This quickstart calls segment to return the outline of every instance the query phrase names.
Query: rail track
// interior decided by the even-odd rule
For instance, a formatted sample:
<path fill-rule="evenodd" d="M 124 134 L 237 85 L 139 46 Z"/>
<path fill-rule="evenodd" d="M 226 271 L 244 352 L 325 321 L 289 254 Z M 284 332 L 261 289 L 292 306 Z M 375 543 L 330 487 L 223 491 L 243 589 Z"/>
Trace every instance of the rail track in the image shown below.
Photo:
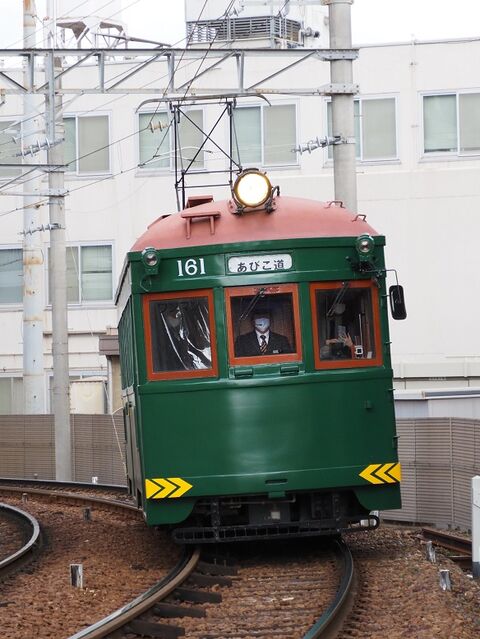
<path fill-rule="evenodd" d="M 353 580 L 353 562 L 347 546 L 341 542 L 335 542 L 334 561 L 325 552 L 321 553 L 321 561 L 308 565 L 291 557 L 280 562 L 275 554 L 265 563 L 249 558 L 250 550 L 246 549 L 247 557 L 242 560 L 238 569 L 218 557 L 201 559 L 201 550 L 196 549 L 179 563 L 167 578 L 133 601 L 98 623 L 75 634 L 69 639 L 103 639 L 107 637 L 128 637 L 132 636 L 174 638 L 182 636 L 223 639 L 230 637 L 270 637 L 317 639 L 334 636 L 348 611 L 349 597 Z M 319 590 L 324 592 L 320 604 L 318 594 Z M 333 562 L 341 575 L 332 570 Z M 229 592 L 224 594 L 219 588 L 228 588 Z M 331 588 L 325 589 L 325 583 L 330 583 Z M 320 573 L 319 566 L 325 568 Z"/>
<path fill-rule="evenodd" d="M 28 513 L 21 510 L 11 505 L 0 503 L 0 516 L 2 519 L 6 518 L 15 522 L 15 525 L 20 527 L 20 535 L 27 538 L 21 547 L 9 550 L 7 555 L 0 559 L 0 582 L 7 575 L 23 566 L 34 558 L 41 545 L 41 534 L 40 527 L 37 520 Z"/>
<path fill-rule="evenodd" d="M 106 637 L 202 637 L 223 638 L 238 636 L 316 638 L 334 635 L 332 629 L 341 617 L 352 581 L 353 565 L 348 549 L 340 542 L 333 548 L 318 550 L 319 543 L 292 546 L 286 543 L 272 552 L 270 544 L 255 546 L 244 544 L 238 568 L 221 556 L 208 556 L 212 549 L 194 549 L 184 556 L 166 577 L 150 588 L 101 620 L 70 635 L 71 639 L 98 639 Z M 53 502 L 56 510 L 56 504 L 73 503 L 88 507 L 122 510 L 135 517 L 141 513 L 124 498 L 124 491 L 114 491 L 106 498 L 104 492 L 110 493 L 110 487 L 68 484 L 60 486 L 41 482 L 9 482 L 0 484 L 0 492 L 27 501 Z M 310 547 L 307 553 L 302 552 L 305 545 Z M 288 551 L 289 557 L 280 556 Z"/>
<path fill-rule="evenodd" d="M 104 506 L 110 509 L 115 509 L 136 513 L 141 517 L 141 512 L 129 497 L 124 487 L 117 486 L 67 482 L 61 482 L 30 480 L 6 480 L 0 478 L 0 494 L 20 494 L 24 500 L 28 499 L 28 495 L 33 495 L 38 498 L 60 501 L 62 500 L 80 503 L 86 507 L 90 506 L 95 507 Z M 98 496 L 100 492 L 103 496 Z"/>
<path fill-rule="evenodd" d="M 435 636 L 440 610 L 445 610 L 442 629 L 449 629 L 454 609 L 445 608 L 447 600 L 426 606 L 429 600 L 436 601 L 438 567 L 427 563 L 418 530 L 390 529 L 349 539 L 360 574 L 355 581 L 352 561 L 342 551 L 322 548 L 320 540 L 295 544 L 284 542 L 213 547 L 184 556 L 177 562 L 180 550 L 171 544 L 166 533 L 146 529 L 138 511 L 126 498 L 125 491 L 90 485 L 66 485 L 54 490 L 43 482 L 29 485 L 17 483 L 9 486 L 0 485 L 0 496 L 21 508 L 30 508 L 42 524 L 47 512 L 54 518 L 46 520 L 50 554 L 65 537 L 63 521 L 71 516 L 70 530 L 82 529 L 78 537 L 73 535 L 68 557 L 61 559 L 63 572 L 72 553 L 85 562 L 86 584 L 83 590 L 66 587 L 65 595 L 54 604 L 68 620 L 51 635 L 31 632 L 34 637 L 55 636 L 59 639 L 161 637 L 189 637 L 193 639 L 273 638 L 304 639 L 361 636 L 381 637 L 389 630 L 403 637 L 406 614 L 425 624 L 433 611 L 430 636 Z M 103 563 L 92 577 L 98 537 L 109 535 L 111 521 L 119 540 L 129 534 L 122 548 L 140 544 L 140 536 L 147 530 L 153 555 L 148 559 L 144 549 L 108 572 L 110 562 L 115 567 L 115 553 L 110 542 L 105 543 L 100 557 Z M 36 572 L 29 569 L 23 582 L 32 594 L 31 602 L 41 610 L 45 606 L 38 587 L 32 584 Z M 460 594 L 461 605 L 474 608 L 476 593 L 474 583 L 468 582 Z M 111 596 L 106 591 L 120 583 L 130 584 L 121 597 Z M 4 589 L 0 602 L 15 602 L 17 614 L 19 599 Z M 92 509 L 92 522 L 84 522 L 80 505 Z M 30 634 L 10 632 L 3 635 L 6 639 L 20 639 Z M 454 587 L 459 588 L 461 570 L 452 572 Z M 222 555 L 229 550 L 236 559 L 234 565 Z M 48 621 L 48 612 L 39 612 L 40 624 Z M 476 636 L 472 627 L 472 634 L 457 632 L 458 637 Z M 49 563 L 43 554 L 38 567 Z M 396 616 L 400 601 L 403 613 Z M 142 564 L 149 569 L 144 578 Z M 9 606 L 2 613 L 8 615 L 12 610 Z M 98 574 L 106 576 L 100 585 Z M 97 608 L 98 600 L 103 600 L 103 607 Z M 70 608 L 70 600 L 76 605 L 76 610 Z M 461 552 L 455 545 L 451 553 Z M 370 636 L 372 617 L 375 625 Z M 352 586 L 356 590 L 353 604 Z M 45 570 L 39 582 L 45 579 Z"/>
<path fill-rule="evenodd" d="M 350 613 L 353 603 L 353 589 L 355 582 L 355 576 L 353 559 L 350 550 L 343 541 L 338 543 L 338 559 L 342 567 L 342 574 L 339 586 L 333 601 L 304 637 L 304 639 L 328 639 L 336 636 L 343 623 Z"/>
<path fill-rule="evenodd" d="M 424 538 L 433 542 L 433 544 L 448 551 L 448 558 L 462 566 L 466 570 L 471 570 L 472 564 L 472 544 L 471 540 L 466 539 L 452 533 L 428 527 L 422 527 L 422 533 Z"/>

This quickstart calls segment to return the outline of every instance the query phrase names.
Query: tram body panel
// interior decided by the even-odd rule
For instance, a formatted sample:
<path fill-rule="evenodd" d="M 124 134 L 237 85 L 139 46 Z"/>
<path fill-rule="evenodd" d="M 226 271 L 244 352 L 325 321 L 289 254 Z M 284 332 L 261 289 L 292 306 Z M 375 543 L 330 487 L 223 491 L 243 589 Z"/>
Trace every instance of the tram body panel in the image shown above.
<path fill-rule="evenodd" d="M 125 416 L 129 488 L 150 525 L 205 526 L 220 541 L 218 531 L 237 521 L 248 530 L 273 530 L 278 524 L 296 524 L 300 535 L 310 526 L 319 530 L 324 516 L 327 530 L 344 530 L 374 509 L 400 508 L 400 468 L 397 455 L 383 254 L 384 240 L 362 218 L 337 206 L 290 198 L 277 198 L 275 210 L 235 217 L 229 203 L 213 203 L 154 223 L 129 253 L 123 279 L 124 313 L 120 326 L 126 403 Z M 268 324 L 272 350 L 261 352 L 262 344 L 246 340 L 257 324 L 253 316 L 263 315 Z"/>

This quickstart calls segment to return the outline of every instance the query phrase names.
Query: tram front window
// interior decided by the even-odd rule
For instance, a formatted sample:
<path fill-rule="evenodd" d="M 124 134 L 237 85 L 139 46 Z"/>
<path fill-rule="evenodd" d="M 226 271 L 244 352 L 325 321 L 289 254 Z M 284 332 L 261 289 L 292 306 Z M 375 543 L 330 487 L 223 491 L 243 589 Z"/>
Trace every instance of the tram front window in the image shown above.
<path fill-rule="evenodd" d="M 297 334 L 298 324 L 295 320 L 298 315 L 295 287 L 285 285 L 278 287 L 249 287 L 232 289 L 228 290 L 227 308 L 229 313 L 230 359 L 235 363 L 241 363 L 235 360 L 246 358 L 251 358 L 251 363 L 265 363 L 279 361 L 291 361 L 299 358 L 299 338 Z"/>
<path fill-rule="evenodd" d="M 320 361 L 320 366 L 324 362 L 341 361 L 350 366 L 378 363 L 378 336 L 379 332 L 378 317 L 378 291 L 371 286 L 355 282 L 347 282 L 338 284 L 313 285 L 315 312 L 314 323 L 316 335 L 316 359 Z"/>
<path fill-rule="evenodd" d="M 206 370 L 212 368 L 211 329 L 209 299 L 206 295 L 200 296 L 151 299 L 148 305 L 148 312 L 151 340 L 151 360 L 153 373 L 166 373 L 170 372 Z"/>

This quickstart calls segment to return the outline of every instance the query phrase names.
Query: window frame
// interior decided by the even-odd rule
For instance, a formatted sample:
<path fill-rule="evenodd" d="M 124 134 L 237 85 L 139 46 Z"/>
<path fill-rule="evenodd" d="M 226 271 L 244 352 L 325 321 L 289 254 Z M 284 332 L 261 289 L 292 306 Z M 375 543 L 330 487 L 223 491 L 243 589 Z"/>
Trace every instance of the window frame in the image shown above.
<path fill-rule="evenodd" d="M 15 415 L 24 414 L 23 399 L 23 390 L 24 380 L 22 375 L 11 371 L 5 371 L 0 374 L 0 380 L 9 380 L 10 407 L 11 409 L 15 409 L 19 404 L 15 405 L 14 389 L 14 380 L 20 381 L 21 385 L 21 393 L 22 397 L 19 402 L 20 406 L 20 410 L 16 411 L 2 412 L 0 409 L 0 415 L 6 416 L 7 415 Z"/>
<path fill-rule="evenodd" d="M 66 249 L 70 249 L 77 248 L 79 256 L 79 267 L 76 272 L 78 283 L 79 297 L 79 301 L 69 301 L 67 304 L 68 307 L 101 307 L 114 305 L 115 291 L 114 285 L 115 281 L 114 272 L 115 265 L 114 242 L 75 242 L 67 244 Z M 107 246 L 111 247 L 111 287 L 112 293 L 111 298 L 102 300 L 82 300 L 82 285 L 81 281 L 82 271 L 81 267 L 82 263 L 81 252 L 82 248 L 95 247 L 105 247 Z M 46 279 L 47 307 L 51 308 L 52 304 L 50 286 L 50 253 L 51 247 L 49 243 L 46 249 L 47 257 Z"/>
<path fill-rule="evenodd" d="M 359 128 L 359 137 L 358 144 L 359 154 L 355 154 L 356 162 L 366 165 L 387 164 L 397 163 L 400 161 L 399 144 L 398 99 L 398 94 L 389 94 L 385 95 L 377 95 L 361 96 L 354 98 L 354 102 L 358 102 L 358 116 Z M 395 125 L 394 129 L 395 139 L 395 155 L 389 157 L 385 156 L 376 158 L 363 158 L 363 149 L 364 145 L 363 140 L 363 103 L 369 101 L 378 101 L 381 100 L 394 100 L 394 111 Z M 326 120 L 325 130 L 327 131 L 327 135 L 330 135 L 328 116 L 328 105 L 333 103 L 330 97 L 326 102 L 326 112 L 325 116 Z M 331 147 L 333 152 L 333 147 L 329 146 L 325 148 L 326 164 L 333 165 L 333 157 L 329 157 L 329 150 Z"/>
<path fill-rule="evenodd" d="M 422 92 L 420 96 L 421 126 L 422 134 L 422 152 L 421 159 L 427 161 L 432 159 L 473 158 L 480 156 L 480 150 L 476 151 L 461 151 L 460 146 L 460 95 L 480 95 L 480 87 L 479 89 L 434 91 Z M 448 151 L 426 151 L 425 146 L 425 98 L 432 97 L 448 97 L 453 95 L 455 99 L 456 119 L 455 117 L 456 129 L 456 150 Z"/>
<path fill-rule="evenodd" d="M 2 132 L 16 122 L 18 123 L 18 130 L 20 138 L 19 141 L 18 150 L 19 152 L 23 151 L 23 134 L 22 123 L 18 121 L 19 120 L 11 116 L 2 116 L 0 119 L 0 124 L 4 123 L 8 123 L 8 125 L 2 129 Z M 18 158 L 18 170 L 11 167 L 12 175 L 2 175 L 0 171 L 0 183 L 14 180 L 22 176 L 23 171 L 21 166 L 23 158 L 20 155 Z M 3 160 L 8 162 L 8 159 L 11 159 L 13 164 L 14 157 L 8 156 Z M 0 160 L 1 165 L 2 160 Z"/>
<path fill-rule="evenodd" d="M 299 123 L 298 118 L 299 110 L 297 101 L 283 101 L 279 102 L 274 102 L 270 105 L 255 103 L 246 103 L 235 107 L 234 111 L 249 108 L 256 108 L 260 109 L 260 144 L 261 156 L 260 167 L 271 169 L 280 169 L 290 167 L 300 167 L 299 152 L 291 153 L 294 158 L 293 162 L 278 164 L 265 164 L 265 132 L 264 111 L 266 108 L 278 106 L 293 106 L 295 114 L 295 146 L 298 146 L 299 134 Z M 249 163 L 241 164 L 242 168 L 258 168 L 258 163 Z M 235 158 L 236 150 L 235 146 L 232 150 L 232 157 Z M 235 144 L 235 135 L 233 138 L 233 144 Z M 231 117 L 234 117 L 233 112 Z"/>
<path fill-rule="evenodd" d="M 366 280 L 349 281 L 349 288 L 370 290 L 372 303 L 373 335 L 376 348 L 376 354 L 375 358 L 369 359 L 356 359 L 354 358 L 342 360 L 322 360 L 320 357 L 320 346 L 319 321 L 316 295 L 317 291 L 333 290 L 342 288 L 342 281 L 315 282 L 310 283 L 310 299 L 312 318 L 313 348 L 315 370 L 322 370 L 352 368 L 358 368 L 380 366 L 383 364 L 383 351 L 381 339 L 380 311 L 378 287 L 372 281 Z"/>
<path fill-rule="evenodd" d="M 147 115 L 160 117 L 164 113 L 170 123 L 174 115 L 169 111 L 164 109 L 156 111 L 154 110 L 142 109 L 136 115 L 136 120 L 135 125 L 137 133 L 138 142 L 136 146 L 137 167 L 138 175 L 144 176 L 150 174 L 162 174 L 170 173 L 175 171 L 175 154 L 174 133 L 172 129 L 173 125 L 169 127 L 168 134 L 169 156 L 169 165 L 164 167 L 155 167 L 153 162 L 144 166 L 140 166 L 141 162 L 140 135 L 140 117 Z M 203 157 L 202 166 L 192 167 L 188 170 L 197 173 L 205 172 L 206 168 L 205 146 L 202 151 Z M 202 115 L 202 133 L 205 128 L 205 108 L 193 105 L 185 111 L 199 111 Z M 205 139 L 205 134 L 202 135 Z M 180 168 L 180 161 L 178 165 Z"/>
<path fill-rule="evenodd" d="M 9 250 L 15 250 L 20 251 L 20 260 L 22 264 L 22 282 L 20 288 L 22 292 L 23 290 L 23 247 L 18 245 L 0 245 L 0 251 Z M 23 303 L 23 292 L 19 301 L 12 302 L 0 301 L 0 308 L 11 310 L 22 307 Z"/>
<path fill-rule="evenodd" d="M 213 289 L 198 289 L 192 290 L 159 293 L 150 293 L 142 295 L 142 307 L 145 351 L 147 379 L 150 381 L 175 380 L 218 377 L 218 363 Z M 150 315 L 150 302 L 164 300 L 173 300 L 183 298 L 195 298 L 198 297 L 206 297 L 208 301 L 211 354 L 212 367 L 209 369 L 203 369 L 172 371 L 154 371 L 153 364 L 152 325 Z"/>
<path fill-rule="evenodd" d="M 67 168 L 65 171 L 66 178 L 76 177 L 81 178 L 102 175 L 113 175 L 112 164 L 112 137 L 111 133 L 112 123 L 111 113 L 107 112 L 95 111 L 96 112 L 81 114 L 83 113 L 64 113 L 62 120 L 69 119 L 75 119 L 75 160 L 74 169 Z M 79 148 L 79 119 L 90 118 L 94 117 L 107 117 L 108 148 L 108 169 L 95 171 L 80 171 L 79 166 L 80 153 Z"/>
<path fill-rule="evenodd" d="M 298 283 L 274 285 L 262 284 L 229 287 L 224 289 L 227 327 L 228 358 L 230 366 L 251 366 L 265 364 L 279 364 L 302 361 L 302 344 L 300 320 Z M 295 344 L 296 348 L 295 352 L 256 356 L 247 356 L 236 357 L 234 348 L 235 338 L 232 327 L 232 320 L 231 299 L 245 295 L 257 295 L 260 289 L 265 289 L 267 295 L 261 299 L 264 303 L 271 295 L 286 293 L 292 293 L 292 306 L 294 329 Z"/>

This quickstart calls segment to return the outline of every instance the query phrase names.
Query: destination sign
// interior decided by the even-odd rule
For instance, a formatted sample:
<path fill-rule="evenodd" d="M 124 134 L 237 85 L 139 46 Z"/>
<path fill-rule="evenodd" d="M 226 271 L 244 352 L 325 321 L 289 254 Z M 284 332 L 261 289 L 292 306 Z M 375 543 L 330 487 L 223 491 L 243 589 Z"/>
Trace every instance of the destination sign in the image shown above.
<path fill-rule="evenodd" d="M 267 255 L 246 255 L 230 257 L 228 260 L 228 272 L 234 274 L 250 274 L 258 272 L 271 272 L 286 271 L 292 269 L 292 256 L 289 254 L 273 254 Z"/>

